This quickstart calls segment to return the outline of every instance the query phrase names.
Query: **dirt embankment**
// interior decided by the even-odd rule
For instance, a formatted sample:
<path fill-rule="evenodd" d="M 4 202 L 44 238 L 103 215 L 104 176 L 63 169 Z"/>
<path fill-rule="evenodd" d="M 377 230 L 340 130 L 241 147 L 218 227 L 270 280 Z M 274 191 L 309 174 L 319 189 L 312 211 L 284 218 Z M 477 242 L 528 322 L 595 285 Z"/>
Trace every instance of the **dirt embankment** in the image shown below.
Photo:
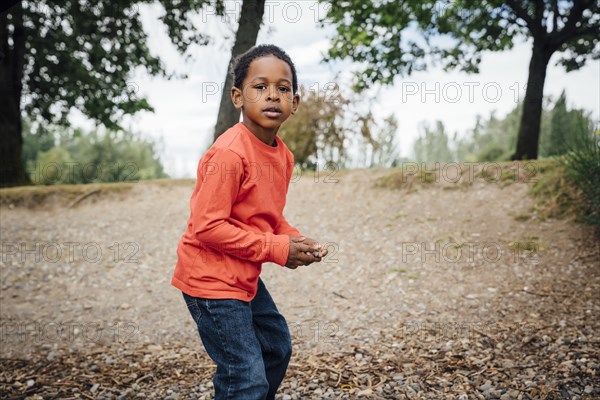
<path fill-rule="evenodd" d="M 279 399 L 396 398 L 600 398 L 600 318 L 600 251 L 590 229 L 567 219 L 538 218 L 527 184 L 519 179 L 490 180 L 480 173 L 466 183 L 436 182 L 425 176 L 398 191 L 372 185 L 380 177 L 390 174 L 386 169 L 302 176 L 291 183 L 285 212 L 287 220 L 307 236 L 328 244 L 330 255 L 321 263 L 293 270 L 265 263 L 262 277 L 291 328 L 294 340 L 294 355 Z M 0 384 L 1 398 L 210 398 L 212 368 L 179 292 L 169 284 L 176 258 L 176 244 L 185 228 L 193 182 L 185 182 L 129 184 L 126 190 L 91 192 L 91 186 L 67 197 L 59 192 L 40 205 L 12 200 L 3 191 L 0 212 L 2 244 L 0 310 L 2 324 Z"/>

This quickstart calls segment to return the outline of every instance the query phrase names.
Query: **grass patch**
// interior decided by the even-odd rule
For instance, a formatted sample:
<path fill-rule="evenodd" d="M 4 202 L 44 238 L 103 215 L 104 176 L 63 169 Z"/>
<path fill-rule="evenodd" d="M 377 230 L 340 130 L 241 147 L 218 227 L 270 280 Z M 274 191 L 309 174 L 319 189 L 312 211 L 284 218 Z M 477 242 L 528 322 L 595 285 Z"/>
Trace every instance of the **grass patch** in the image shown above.
<path fill-rule="evenodd" d="M 24 186 L 0 189 L 0 205 L 24 206 L 29 208 L 33 208 L 42 204 L 51 198 L 63 202 L 67 205 L 79 197 L 87 193 L 98 190 L 102 193 L 122 193 L 130 190 L 135 183 L 127 182 L 120 182 L 116 183 L 71 184 Z"/>
<path fill-rule="evenodd" d="M 96 195 L 117 194 L 125 193 L 129 191 L 136 185 L 142 184 L 147 185 L 153 185 L 163 187 L 171 187 L 183 185 L 187 186 L 195 184 L 195 179 L 155 179 L 133 182 L 121 182 L 76 184 L 35 185 L 6 188 L 0 189 L 0 205 L 4 205 L 20 207 L 34 208 L 43 204 L 50 200 L 62 203 L 67 206 L 81 197 L 92 192 Z"/>
<path fill-rule="evenodd" d="M 155 179 L 140 181 L 136 183 L 151 184 L 166 187 L 195 185 L 197 179 L 193 178 L 171 179 Z"/>
<path fill-rule="evenodd" d="M 506 162 L 493 162 L 469 163 L 465 162 L 449 163 L 435 163 L 435 165 L 426 165 L 422 163 L 411 163 L 411 168 L 393 168 L 390 173 L 375 180 L 373 186 L 391 189 L 404 189 L 411 191 L 418 186 L 426 186 L 436 183 L 441 185 L 444 190 L 451 190 L 468 189 L 477 179 L 494 184 L 498 184 L 503 187 L 516 182 L 531 180 L 537 171 L 535 162 L 526 162 L 508 161 Z"/>
<path fill-rule="evenodd" d="M 552 159 L 537 163 L 538 168 L 536 180 L 530 188 L 530 193 L 534 198 L 536 202 L 535 209 L 542 220 L 549 218 L 556 218 L 573 217 L 580 222 L 583 212 L 582 205 L 583 201 L 581 191 L 577 188 L 573 182 L 568 179 L 566 171 L 564 167 L 558 160 Z"/>
<path fill-rule="evenodd" d="M 415 173 L 409 173 L 398 168 L 394 168 L 391 174 L 377 178 L 373 183 L 373 187 L 399 190 L 400 189 L 405 189 L 408 193 L 416 190 L 418 186 L 427 186 L 437 181 L 437 178 L 435 173 L 427 171 L 418 171 Z"/>
<path fill-rule="evenodd" d="M 534 241 L 528 241 L 520 242 L 522 241 L 518 241 L 514 242 L 510 242 L 509 244 L 509 248 L 514 251 L 538 251 L 543 249 L 544 248 L 542 244 L 538 242 Z"/>
<path fill-rule="evenodd" d="M 521 222 L 527 221 L 531 219 L 532 216 L 528 214 L 518 214 L 513 216 L 514 220 Z"/>

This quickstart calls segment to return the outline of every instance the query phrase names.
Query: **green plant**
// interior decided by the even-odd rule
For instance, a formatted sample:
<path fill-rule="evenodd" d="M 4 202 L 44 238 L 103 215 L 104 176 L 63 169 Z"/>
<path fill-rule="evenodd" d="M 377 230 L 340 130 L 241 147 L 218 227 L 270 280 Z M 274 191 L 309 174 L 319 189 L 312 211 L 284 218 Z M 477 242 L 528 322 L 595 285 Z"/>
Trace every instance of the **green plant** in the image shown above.
<path fill-rule="evenodd" d="M 567 178 L 567 174 L 564 167 L 557 158 L 545 163 L 538 170 L 535 183 L 530 187 L 530 192 L 537 201 L 535 208 L 541 219 L 550 218 L 560 218 L 573 214 L 577 217 L 581 215 L 580 204 L 580 192 L 573 182 Z"/>
<path fill-rule="evenodd" d="M 565 167 L 568 177 L 577 187 L 583 195 L 583 220 L 595 226 L 600 236 L 600 131 L 596 130 L 594 135 L 579 139 L 561 159 L 561 163 Z"/>

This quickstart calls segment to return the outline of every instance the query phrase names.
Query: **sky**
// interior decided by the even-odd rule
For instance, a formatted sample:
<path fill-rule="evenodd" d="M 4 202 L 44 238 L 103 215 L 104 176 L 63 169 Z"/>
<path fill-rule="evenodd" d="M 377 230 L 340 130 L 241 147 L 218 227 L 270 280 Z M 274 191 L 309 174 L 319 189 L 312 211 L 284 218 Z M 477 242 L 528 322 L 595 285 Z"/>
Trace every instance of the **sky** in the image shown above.
<path fill-rule="evenodd" d="M 140 6 L 139 10 L 147 35 L 150 52 L 161 57 L 169 71 L 187 74 L 187 79 L 169 80 L 149 76 L 142 68 L 136 70 L 128 83 L 155 108 L 155 113 L 141 112 L 126 118 L 124 125 L 156 140 L 160 145 L 160 156 L 167 173 L 174 178 L 194 178 L 199 159 L 211 143 L 226 71 L 235 36 L 236 23 L 242 1 L 226 1 L 226 17 L 217 16 L 210 9 L 195 18 L 195 25 L 213 39 L 209 46 L 195 47 L 190 51 L 191 59 L 187 61 L 178 53 L 168 38 L 165 26 L 157 19 L 165 12 L 156 5 Z M 479 74 L 470 74 L 433 68 L 403 78 L 397 77 L 393 86 L 374 88 L 364 95 L 371 103 L 373 113 L 379 121 L 393 113 L 399 121 L 397 136 L 401 156 L 411 156 L 412 144 L 420 133 L 419 126 L 423 121 L 433 125 L 437 119 L 442 121 L 449 133 L 463 135 L 474 126 L 477 115 L 487 117 L 494 111 L 498 117 L 507 114 L 524 95 L 532 43 L 521 41 L 509 51 L 499 53 L 487 52 L 483 54 Z M 322 56 L 327 50 L 335 28 L 326 22 L 323 28 L 318 22 L 326 13 L 326 5 L 311 1 L 267 1 L 262 25 L 256 44 L 269 43 L 277 45 L 287 52 L 295 63 L 300 84 L 311 90 L 327 88 L 332 81 L 344 89 L 349 89 L 352 71 L 358 66 L 349 61 L 322 63 Z M 554 65 L 559 58 L 556 53 L 549 62 L 544 93 L 555 98 L 565 89 L 569 106 L 589 110 L 597 122 L 600 118 L 600 61 L 588 61 L 585 68 L 567 74 L 562 67 Z M 71 119 L 75 125 L 91 129 L 93 124 L 75 111 Z"/>

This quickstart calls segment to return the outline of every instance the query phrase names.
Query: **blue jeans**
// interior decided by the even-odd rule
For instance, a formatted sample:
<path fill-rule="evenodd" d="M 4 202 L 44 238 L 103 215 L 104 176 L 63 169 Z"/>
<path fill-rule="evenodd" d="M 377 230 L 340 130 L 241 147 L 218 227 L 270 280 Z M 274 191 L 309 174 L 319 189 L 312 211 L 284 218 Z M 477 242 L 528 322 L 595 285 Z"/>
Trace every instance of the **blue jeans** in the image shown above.
<path fill-rule="evenodd" d="M 238 400 L 255 400 L 274 399 L 277 390 L 286 372 L 292 351 L 291 336 L 285 319 L 278 311 L 267 289 L 259 277 L 257 294 L 251 302 L 232 299 L 210 299 L 193 297 L 183 293 L 186 304 L 197 326 L 201 340 L 208 354 L 217 366 L 213 380 L 215 391 L 215 400 L 233 399 Z"/>

